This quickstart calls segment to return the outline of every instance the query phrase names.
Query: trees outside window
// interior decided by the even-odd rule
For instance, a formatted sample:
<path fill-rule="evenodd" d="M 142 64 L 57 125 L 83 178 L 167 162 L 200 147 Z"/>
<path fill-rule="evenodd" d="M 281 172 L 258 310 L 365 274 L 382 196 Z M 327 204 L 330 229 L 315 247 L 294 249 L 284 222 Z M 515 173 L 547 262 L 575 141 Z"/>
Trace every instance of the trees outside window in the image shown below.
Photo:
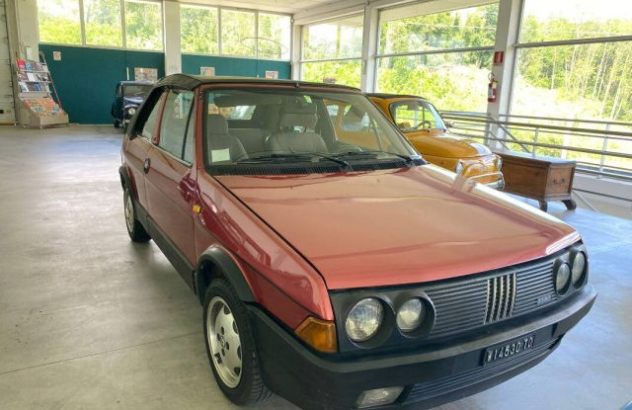
<path fill-rule="evenodd" d="M 38 0 L 37 4 L 38 8 L 39 34 L 39 39 L 41 42 L 48 43 L 78 45 L 82 44 L 81 24 L 79 3 L 78 0 Z"/>
<path fill-rule="evenodd" d="M 291 21 L 291 16 L 270 14 L 260 12 L 258 15 L 258 57 L 263 58 L 290 60 Z"/>
<path fill-rule="evenodd" d="M 306 81 L 323 82 L 328 82 L 359 87 L 361 80 L 363 25 L 363 16 L 359 15 L 324 23 L 303 27 L 303 61 L 301 65 L 301 78 Z"/>
<path fill-rule="evenodd" d="M 86 44 L 91 45 L 122 47 L 123 43 L 123 38 L 121 18 L 121 4 L 119 0 L 83 0 L 83 6 L 85 30 Z"/>
<path fill-rule="evenodd" d="M 419 95 L 428 98 L 441 110 L 470 111 L 485 112 L 487 108 L 487 89 L 488 77 L 491 70 L 498 15 L 498 2 L 488 5 L 446 12 L 419 15 L 412 17 L 399 18 L 421 12 L 426 5 L 415 5 L 384 12 L 381 16 L 376 88 L 381 92 Z M 401 56 L 402 52 L 411 55 Z"/>
<path fill-rule="evenodd" d="M 189 53 L 219 54 L 219 50 L 218 15 L 218 9 L 213 7 L 201 7 L 197 6 L 181 5 L 181 43 L 182 51 Z"/>
<path fill-rule="evenodd" d="M 128 48 L 134 49 L 153 50 L 163 50 L 163 35 L 162 8 L 161 3 L 137 0 L 125 0 L 125 7 L 126 43 Z"/>
<path fill-rule="evenodd" d="M 221 37 L 222 45 L 221 54 L 250 57 L 255 57 L 256 53 L 255 46 L 256 41 L 255 22 L 255 13 L 226 9 L 221 9 Z"/>

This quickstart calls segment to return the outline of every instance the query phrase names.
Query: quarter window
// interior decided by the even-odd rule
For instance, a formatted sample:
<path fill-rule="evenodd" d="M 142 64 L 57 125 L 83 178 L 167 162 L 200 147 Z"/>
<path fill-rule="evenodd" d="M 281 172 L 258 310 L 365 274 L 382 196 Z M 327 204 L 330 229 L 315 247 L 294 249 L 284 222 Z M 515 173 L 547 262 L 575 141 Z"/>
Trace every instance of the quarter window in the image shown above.
<path fill-rule="evenodd" d="M 164 93 L 161 97 L 156 99 L 156 102 L 144 123 L 141 133 L 142 137 L 152 140 L 154 138 L 158 120 L 161 106 L 163 101 Z"/>
<path fill-rule="evenodd" d="M 172 90 L 168 95 L 162 120 L 161 127 L 159 146 L 181 160 L 185 158 L 185 145 L 184 140 L 187 133 L 187 126 L 189 119 L 194 97 L 194 93 L 189 91 Z"/>

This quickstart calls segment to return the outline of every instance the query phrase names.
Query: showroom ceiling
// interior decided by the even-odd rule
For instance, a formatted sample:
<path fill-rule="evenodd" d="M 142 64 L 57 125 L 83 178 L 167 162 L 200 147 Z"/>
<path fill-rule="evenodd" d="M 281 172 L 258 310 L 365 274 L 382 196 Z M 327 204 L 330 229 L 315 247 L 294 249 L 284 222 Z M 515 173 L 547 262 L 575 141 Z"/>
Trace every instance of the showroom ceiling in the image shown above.
<path fill-rule="evenodd" d="M 180 2 L 195 4 L 216 5 L 228 7 L 244 8 L 262 10 L 290 13 L 295 13 L 335 2 L 331 0 L 186 0 Z"/>

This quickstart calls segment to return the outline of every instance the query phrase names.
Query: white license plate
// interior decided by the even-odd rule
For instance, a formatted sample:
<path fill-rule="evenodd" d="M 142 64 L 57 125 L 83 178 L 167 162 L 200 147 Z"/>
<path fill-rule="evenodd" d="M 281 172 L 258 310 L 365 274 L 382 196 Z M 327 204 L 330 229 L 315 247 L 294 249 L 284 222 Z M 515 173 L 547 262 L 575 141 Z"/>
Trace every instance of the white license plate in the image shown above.
<path fill-rule="evenodd" d="M 483 365 L 485 365 L 505 359 L 519 354 L 525 351 L 531 350 L 534 346 L 535 338 L 535 334 L 531 334 L 495 347 L 486 349 L 484 352 L 483 361 Z"/>

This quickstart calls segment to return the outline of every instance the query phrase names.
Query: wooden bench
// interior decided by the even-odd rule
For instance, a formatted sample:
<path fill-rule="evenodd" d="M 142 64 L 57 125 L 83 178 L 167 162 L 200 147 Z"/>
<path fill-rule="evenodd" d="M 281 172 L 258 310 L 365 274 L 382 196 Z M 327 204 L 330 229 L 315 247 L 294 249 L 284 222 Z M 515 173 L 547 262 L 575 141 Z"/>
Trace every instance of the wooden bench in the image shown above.
<path fill-rule="evenodd" d="M 505 181 L 505 192 L 537 200 L 541 210 L 547 211 L 547 201 L 562 201 L 569 211 L 576 209 L 576 204 L 571 195 L 576 165 L 575 161 L 556 158 L 509 151 L 499 151 L 495 153 L 502 157 L 503 163 L 502 170 Z"/>

